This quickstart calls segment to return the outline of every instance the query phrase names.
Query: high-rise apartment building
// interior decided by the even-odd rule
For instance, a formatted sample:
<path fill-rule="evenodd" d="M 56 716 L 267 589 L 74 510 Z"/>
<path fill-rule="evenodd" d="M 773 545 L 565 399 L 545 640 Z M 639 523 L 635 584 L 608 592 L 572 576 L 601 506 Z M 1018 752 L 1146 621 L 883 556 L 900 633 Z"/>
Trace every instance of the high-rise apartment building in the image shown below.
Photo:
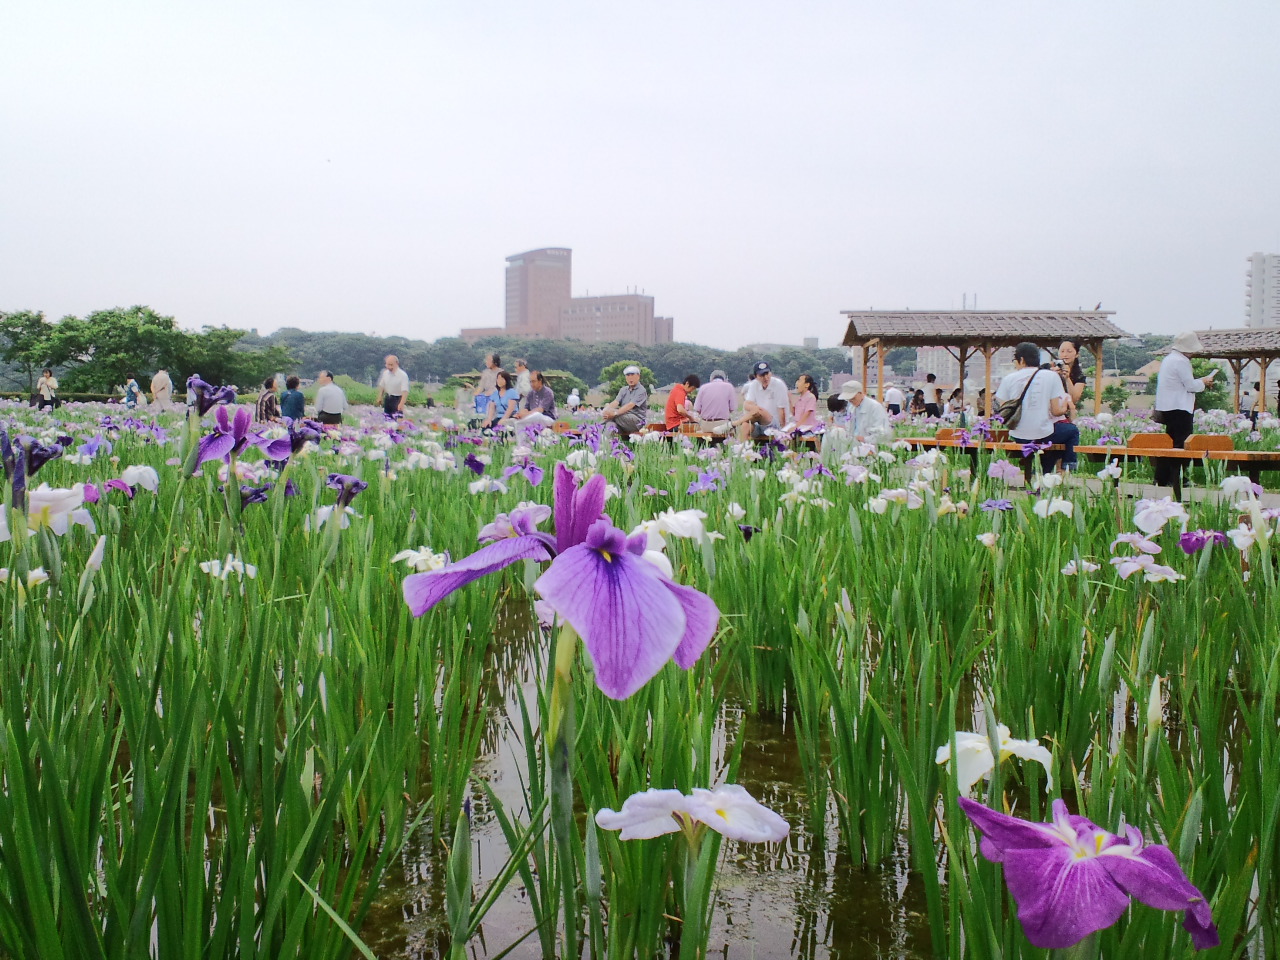
<path fill-rule="evenodd" d="M 1249 259 L 1249 269 L 1246 274 L 1246 327 L 1267 327 L 1280 326 L 1280 254 L 1264 254 L 1256 251 Z"/>
<path fill-rule="evenodd" d="M 571 250 L 567 248 L 544 248 L 506 257 L 505 331 L 508 335 L 535 338 L 559 338 L 561 311 L 571 298 Z"/>
<path fill-rule="evenodd" d="M 593 342 L 620 341 L 645 346 L 673 341 L 673 318 L 654 316 L 654 297 L 636 294 L 573 298 L 571 294 L 571 250 L 567 248 L 544 248 L 507 257 L 505 280 L 505 327 L 464 328 L 459 335 L 469 342 L 500 335 L 538 339 L 574 339 Z"/>

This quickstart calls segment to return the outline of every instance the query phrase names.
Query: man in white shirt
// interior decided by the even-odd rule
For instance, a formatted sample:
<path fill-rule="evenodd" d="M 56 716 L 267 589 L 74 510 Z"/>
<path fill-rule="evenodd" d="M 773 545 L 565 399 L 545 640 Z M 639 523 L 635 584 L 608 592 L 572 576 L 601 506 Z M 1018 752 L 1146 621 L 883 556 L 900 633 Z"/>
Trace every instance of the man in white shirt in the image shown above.
<path fill-rule="evenodd" d="M 1186 353 L 1202 351 L 1202 344 L 1196 332 L 1185 332 L 1175 337 L 1168 354 L 1162 361 L 1159 369 L 1154 408 L 1176 448 L 1182 448 L 1193 431 L 1193 413 L 1196 394 L 1204 391 L 1213 381 L 1216 370 L 1201 378 L 1194 377 L 1191 362 Z M 1173 486 L 1180 472 L 1181 461 L 1170 459 L 1157 459 L 1153 461 L 1154 483 L 1160 486 Z"/>
<path fill-rule="evenodd" d="M 338 425 L 342 423 L 342 416 L 347 404 L 345 393 L 333 380 L 331 372 L 327 369 L 319 371 L 316 380 L 318 387 L 315 398 L 317 419 L 322 425 Z"/>
<path fill-rule="evenodd" d="M 750 436 L 761 437 L 768 428 L 780 428 L 788 421 L 790 409 L 789 395 L 783 382 L 772 377 L 770 365 L 765 361 L 759 361 L 754 365 L 753 372 L 754 379 L 747 385 L 743 395 L 744 401 L 744 413 L 735 422 L 741 429 L 740 439 L 745 440 Z"/>
<path fill-rule="evenodd" d="M 398 413 L 403 414 L 407 401 L 410 385 L 408 374 L 399 365 L 398 358 L 394 355 L 388 355 L 385 359 L 385 368 L 377 383 L 378 392 L 376 402 L 382 404 L 385 415 L 392 416 Z"/>
<path fill-rule="evenodd" d="M 906 399 L 903 391 L 893 384 L 890 384 L 885 391 L 884 398 L 884 404 L 888 413 L 895 416 L 900 414 L 903 410 L 906 404 Z"/>
<path fill-rule="evenodd" d="M 847 401 L 852 408 L 848 428 L 850 434 L 856 441 L 874 444 L 886 441 L 893 435 L 885 407 L 877 400 L 868 396 L 861 381 L 852 380 L 845 383 L 842 387 L 839 395 L 840 399 Z"/>
<path fill-rule="evenodd" d="M 515 359 L 515 387 L 522 403 L 530 391 L 531 387 L 531 374 L 525 359 Z"/>
<path fill-rule="evenodd" d="M 1008 400 L 1022 399 L 1021 410 L 1016 425 L 1009 427 L 1010 437 L 1018 442 L 1047 444 L 1053 441 L 1054 421 L 1067 411 L 1069 396 L 1058 373 L 1040 368 L 1041 351 L 1037 343 L 1021 342 L 1015 348 L 1014 357 L 1016 369 L 1002 379 L 995 394 L 996 405 Z M 1024 473 L 1030 478 L 1033 460 L 1029 457 L 1023 460 Z M 1042 464 L 1050 469 L 1057 458 L 1051 458 L 1050 462 Z"/>

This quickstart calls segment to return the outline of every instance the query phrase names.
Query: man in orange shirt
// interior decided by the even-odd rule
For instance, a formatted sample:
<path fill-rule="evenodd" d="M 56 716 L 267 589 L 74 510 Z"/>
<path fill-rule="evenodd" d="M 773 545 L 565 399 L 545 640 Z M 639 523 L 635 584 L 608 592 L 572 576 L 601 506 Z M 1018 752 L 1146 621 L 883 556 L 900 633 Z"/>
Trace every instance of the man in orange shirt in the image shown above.
<path fill-rule="evenodd" d="M 701 386 L 700 378 L 694 374 L 688 374 L 683 381 L 672 389 L 667 399 L 665 409 L 665 428 L 669 431 L 678 430 L 683 423 L 692 422 L 692 407 L 689 393 L 694 392 Z"/>

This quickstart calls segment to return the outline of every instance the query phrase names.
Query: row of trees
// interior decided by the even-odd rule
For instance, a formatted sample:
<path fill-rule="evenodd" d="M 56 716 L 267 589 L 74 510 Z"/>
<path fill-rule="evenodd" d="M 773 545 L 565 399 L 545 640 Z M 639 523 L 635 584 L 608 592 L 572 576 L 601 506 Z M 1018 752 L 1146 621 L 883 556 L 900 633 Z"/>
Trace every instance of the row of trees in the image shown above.
<path fill-rule="evenodd" d="M 360 333 L 313 332 L 287 327 L 267 336 L 226 327 L 206 327 L 197 334 L 179 329 L 173 317 L 160 315 L 146 306 L 95 311 L 83 317 L 68 316 L 52 323 L 39 311 L 0 312 L 0 357 L 8 367 L 0 369 L 0 385 L 31 391 L 42 367 L 50 366 L 58 373 L 64 392 L 109 393 L 133 374 L 143 379 L 162 366 L 170 370 L 176 382 L 195 372 L 210 381 L 251 387 L 274 372 L 297 372 L 308 378 L 323 368 L 371 385 L 382 368 L 385 355 L 395 353 L 414 381 L 435 382 L 483 368 L 483 356 L 496 351 L 509 370 L 521 356 L 533 367 L 572 375 L 557 381 L 560 389 L 575 381 L 593 385 L 613 380 L 613 367 L 634 362 L 650 371 L 657 386 L 675 382 L 694 372 L 706 381 L 712 369 L 722 368 L 734 382 L 744 382 L 757 359 L 768 359 L 776 376 L 791 384 L 803 372 L 821 382 L 850 367 L 844 349 L 807 350 L 788 346 L 728 351 L 687 343 L 667 343 L 644 347 L 633 344 L 488 338 L 472 344 L 451 336 L 430 342 L 402 337 L 376 337 Z M 1156 350 L 1168 342 L 1168 337 L 1148 336 L 1106 346 L 1106 364 L 1128 374 L 1157 357 Z M 899 378 L 914 373 L 914 348 L 889 350 L 886 357 Z"/>
<path fill-rule="evenodd" d="M 723 368 L 733 381 L 745 382 L 755 361 L 768 358 L 776 375 L 791 383 L 803 372 L 823 381 L 833 373 L 850 370 L 844 349 L 806 350 L 796 347 L 780 347 L 761 352 L 745 348 L 731 352 L 689 343 L 669 343 L 643 347 L 626 343 L 594 343 L 568 340 L 556 341 L 492 337 L 470 344 L 453 336 L 430 342 L 399 337 L 374 337 L 356 333 L 318 333 L 286 327 L 267 337 L 248 336 L 243 343 L 254 348 L 284 347 L 303 371 L 327 368 L 370 383 L 382 368 L 385 355 L 394 353 L 413 379 L 431 382 L 482 369 L 485 354 L 498 352 L 504 366 L 511 370 L 517 357 L 525 358 L 532 368 L 566 371 L 593 386 L 607 379 L 602 370 L 620 360 L 652 369 L 656 384 L 666 385 L 694 372 L 706 381 L 713 368 Z"/>
<path fill-rule="evenodd" d="M 278 345 L 248 346 L 242 343 L 249 333 L 225 327 L 206 327 L 197 334 L 179 329 L 173 317 L 160 315 L 147 306 L 99 310 L 82 317 L 68 316 L 52 323 L 39 311 L 0 312 L 0 357 L 6 365 L 5 386 L 30 393 L 43 367 L 55 369 L 62 393 L 110 393 L 135 374 L 144 386 L 152 373 L 161 367 L 169 370 L 176 384 L 195 372 L 210 382 L 251 385 L 292 364 L 287 348 Z"/>

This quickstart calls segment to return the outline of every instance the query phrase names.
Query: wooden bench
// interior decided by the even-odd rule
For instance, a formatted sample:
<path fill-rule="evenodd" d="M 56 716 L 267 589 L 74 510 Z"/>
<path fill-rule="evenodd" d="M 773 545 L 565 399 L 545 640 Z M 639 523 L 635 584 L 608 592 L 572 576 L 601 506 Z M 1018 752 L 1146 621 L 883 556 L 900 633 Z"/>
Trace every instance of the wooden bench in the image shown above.
<path fill-rule="evenodd" d="M 1142 459 L 1153 461 L 1161 458 L 1195 462 L 1220 461 L 1231 465 L 1238 471 L 1247 474 L 1252 482 L 1259 484 L 1262 470 L 1280 470 L 1280 452 L 1256 451 L 1236 451 L 1230 435 L 1191 435 L 1183 448 L 1175 448 L 1168 433 L 1133 434 L 1124 445 L 1078 445 L 1074 448 L 1078 454 L 1095 461 Z M 961 445 L 957 430 L 944 428 L 933 438 L 903 438 L 915 448 L 950 448 L 962 450 L 968 454 L 976 471 L 979 453 L 983 450 L 1020 453 L 1024 445 L 1016 441 L 985 441 Z M 1181 498 L 1181 476 L 1180 471 L 1173 486 L 1175 498 Z M 1046 449 L 1062 450 L 1064 445 L 1056 444 Z"/>

